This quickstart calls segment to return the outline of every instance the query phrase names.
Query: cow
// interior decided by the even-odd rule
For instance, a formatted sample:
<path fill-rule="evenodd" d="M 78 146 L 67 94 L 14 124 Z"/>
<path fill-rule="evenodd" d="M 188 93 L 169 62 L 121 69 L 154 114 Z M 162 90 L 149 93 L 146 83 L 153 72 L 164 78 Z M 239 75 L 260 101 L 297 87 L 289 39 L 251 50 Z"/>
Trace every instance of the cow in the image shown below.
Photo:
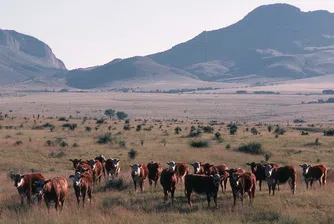
<path fill-rule="evenodd" d="M 170 170 L 167 168 L 161 172 L 160 183 L 162 185 L 164 193 L 164 201 L 166 202 L 168 199 L 168 194 L 170 191 L 171 195 L 172 205 L 174 202 L 174 193 L 176 189 L 177 178 L 175 172 L 175 171 Z"/>
<path fill-rule="evenodd" d="M 144 188 L 143 186 L 144 182 L 147 179 L 148 175 L 148 171 L 149 173 L 147 166 L 144 164 L 132 164 L 134 165 L 130 165 L 131 169 L 131 174 L 133 181 L 135 189 L 135 192 L 137 192 L 137 185 L 138 183 L 141 189 L 141 192 L 143 192 Z"/>
<path fill-rule="evenodd" d="M 269 195 L 271 194 L 271 190 L 273 191 L 273 195 L 275 195 L 275 191 L 277 183 L 278 184 L 283 184 L 287 182 L 288 182 L 294 195 L 296 188 L 296 183 L 297 175 L 296 170 L 294 166 L 274 167 L 268 164 L 265 167 L 265 172 L 269 189 Z"/>
<path fill-rule="evenodd" d="M 313 182 L 314 180 L 318 180 L 321 188 L 322 185 L 324 187 L 326 183 L 327 175 L 327 168 L 325 165 L 321 164 L 312 166 L 307 164 L 301 164 L 300 166 L 303 170 L 303 174 L 307 189 L 308 189 L 309 185 L 309 181 L 310 182 L 310 186 L 312 189 Z"/>
<path fill-rule="evenodd" d="M 96 183 L 97 181 L 101 182 L 101 178 L 103 173 L 103 167 L 102 163 L 98 160 L 91 160 L 90 159 L 89 164 L 92 170 L 92 174 L 93 182 Z"/>
<path fill-rule="evenodd" d="M 82 159 L 71 159 L 68 161 L 71 161 L 73 165 L 73 168 L 76 169 L 79 164 L 88 164 L 89 161 L 87 160 L 82 161 Z"/>
<path fill-rule="evenodd" d="M 69 178 L 73 179 L 73 187 L 75 191 L 75 193 L 77 200 L 77 204 L 79 208 L 80 200 L 82 197 L 82 203 L 84 208 L 85 202 L 85 198 L 87 194 L 89 200 L 91 204 L 91 202 L 93 190 L 93 181 L 92 177 L 89 173 L 83 172 L 85 173 L 76 172 L 75 175 L 70 175 Z"/>
<path fill-rule="evenodd" d="M 176 163 L 173 161 L 171 161 L 167 163 L 169 167 L 169 170 L 174 171 L 175 171 L 177 178 L 177 184 L 179 180 L 180 179 L 183 184 L 184 180 L 184 177 L 189 173 L 189 169 L 188 164 L 184 162 L 180 163 Z"/>
<path fill-rule="evenodd" d="M 213 165 L 209 163 L 207 163 L 203 165 L 204 170 L 204 174 L 206 175 L 210 175 L 219 174 L 221 177 L 221 184 L 222 192 L 224 193 L 226 192 L 228 177 L 228 168 L 225 164 L 219 165 Z"/>
<path fill-rule="evenodd" d="M 116 159 L 107 159 L 105 163 L 105 167 L 108 178 L 110 175 L 112 178 L 113 179 L 119 175 L 120 171 L 120 160 L 115 158 Z"/>
<path fill-rule="evenodd" d="M 100 155 L 94 158 L 96 159 L 93 160 L 97 160 L 100 161 L 103 167 L 103 175 L 106 180 L 106 175 L 105 168 L 106 158 L 102 155 Z"/>
<path fill-rule="evenodd" d="M 212 197 L 213 197 L 216 207 L 218 207 L 217 202 L 217 196 L 221 179 L 221 178 L 218 174 L 207 176 L 208 175 L 198 174 L 187 174 L 185 177 L 185 186 L 186 196 L 188 200 L 188 203 L 191 208 L 192 205 L 191 200 L 191 196 L 193 192 L 200 194 L 206 194 L 208 203 L 208 207 L 210 207 L 211 196 Z"/>
<path fill-rule="evenodd" d="M 230 175 L 229 174 L 230 185 L 232 189 L 233 196 L 234 202 L 234 207 L 236 204 L 236 200 L 239 195 L 243 206 L 243 202 L 244 194 L 247 192 L 249 196 L 250 202 L 251 204 L 254 199 L 256 194 L 256 178 L 254 174 L 250 172 L 245 172 L 244 173 L 242 169 L 236 170 L 238 169 L 231 169 L 228 171 Z"/>
<path fill-rule="evenodd" d="M 251 170 L 251 172 L 255 175 L 256 179 L 256 181 L 259 181 L 259 189 L 261 192 L 262 188 L 262 181 L 264 181 L 266 180 L 265 167 L 267 165 L 271 165 L 273 167 L 280 167 L 277 164 L 273 163 L 264 164 L 252 162 L 250 163 L 246 163 L 246 165 L 250 166 Z M 279 184 L 278 186 L 278 191 L 279 189 Z"/>
<path fill-rule="evenodd" d="M 39 193 L 36 190 L 35 186 L 33 186 L 33 183 L 40 180 L 44 180 L 45 179 L 43 175 L 39 173 L 32 173 L 30 174 L 23 174 L 25 175 L 17 174 L 11 174 L 10 176 L 13 181 L 14 179 L 14 186 L 16 187 L 21 198 L 21 205 L 25 204 L 24 203 L 24 198 L 27 197 L 27 204 L 31 204 L 31 197 Z M 42 202 L 41 201 L 41 197 L 38 197 L 38 203 Z"/>
<path fill-rule="evenodd" d="M 194 174 L 202 174 L 204 173 L 204 169 L 203 164 L 205 163 L 199 162 L 195 162 L 189 165 L 193 166 L 194 170 Z"/>
<path fill-rule="evenodd" d="M 56 177 L 56 178 L 45 180 L 40 180 L 34 183 L 38 192 L 40 196 L 44 197 L 44 200 L 46 204 L 49 213 L 50 207 L 51 201 L 55 202 L 55 209 L 58 210 L 58 205 L 61 211 L 62 210 L 64 203 L 67 198 L 68 194 L 68 183 L 66 179 L 62 177 Z"/>
<path fill-rule="evenodd" d="M 147 166 L 149 173 L 148 171 L 148 176 L 149 184 L 151 187 L 154 181 L 155 184 L 155 189 L 157 186 L 157 182 L 160 177 L 162 171 L 162 167 L 161 167 L 160 163 L 157 163 L 153 161 L 149 163 L 148 162 Z"/>
<path fill-rule="evenodd" d="M 93 176 L 93 171 L 91 165 L 90 165 L 88 160 L 86 164 L 86 162 L 82 162 L 78 163 L 76 168 L 75 171 L 76 172 L 84 173 L 88 173 L 92 178 Z"/>

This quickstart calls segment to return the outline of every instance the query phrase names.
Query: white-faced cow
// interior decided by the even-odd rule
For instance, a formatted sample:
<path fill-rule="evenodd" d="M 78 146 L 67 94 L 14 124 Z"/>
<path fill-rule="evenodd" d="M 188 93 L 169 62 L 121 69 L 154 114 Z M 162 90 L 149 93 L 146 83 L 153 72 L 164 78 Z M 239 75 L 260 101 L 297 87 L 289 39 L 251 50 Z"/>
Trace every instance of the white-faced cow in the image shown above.
<path fill-rule="evenodd" d="M 246 163 L 246 165 L 250 166 L 251 170 L 251 172 L 255 175 L 256 179 L 256 181 L 259 181 L 259 189 L 261 192 L 262 188 L 262 181 L 264 181 L 266 180 L 265 167 L 267 165 L 269 165 L 276 168 L 279 167 L 278 164 L 272 163 L 263 164 L 259 163 L 252 162 L 250 163 Z M 278 187 L 279 190 L 279 185 L 277 185 Z"/>
<path fill-rule="evenodd" d="M 174 193 L 176 189 L 176 185 L 177 179 L 175 172 L 167 168 L 162 171 L 160 179 L 160 184 L 162 185 L 164 193 L 164 201 L 166 202 L 168 199 L 168 194 L 169 192 L 171 193 L 172 205 L 174 202 Z"/>
<path fill-rule="evenodd" d="M 85 202 L 85 198 L 87 194 L 89 200 L 91 204 L 91 202 L 93 190 L 93 182 L 92 177 L 89 173 L 83 172 L 85 173 L 76 172 L 75 175 L 70 175 L 69 178 L 73 179 L 73 186 L 77 200 L 78 208 L 79 206 L 81 197 L 83 206 L 84 208 Z"/>
<path fill-rule="evenodd" d="M 204 168 L 203 164 L 205 163 L 202 162 L 195 162 L 189 165 L 193 166 L 194 170 L 194 174 L 204 174 Z"/>
<path fill-rule="evenodd" d="M 273 196 L 275 193 L 276 185 L 279 184 L 283 184 L 287 182 L 288 182 L 294 195 L 296 188 L 296 181 L 297 175 L 296 170 L 294 166 L 274 167 L 268 164 L 265 167 L 265 171 L 267 179 L 267 183 L 269 188 L 269 196 L 271 193 L 271 189 L 273 192 Z"/>
<path fill-rule="evenodd" d="M 133 181 L 135 189 L 135 192 L 137 192 L 137 184 L 139 184 L 141 190 L 143 193 L 144 188 L 143 183 L 144 185 L 144 181 L 147 179 L 148 175 L 148 171 L 149 173 L 147 166 L 144 164 L 134 164 L 130 166 L 131 168 L 131 174 Z"/>
<path fill-rule="evenodd" d="M 303 171 L 303 175 L 306 185 L 307 189 L 309 186 L 309 182 L 312 189 L 313 181 L 318 180 L 320 185 L 321 186 L 325 186 L 327 177 L 327 168 L 325 165 L 321 164 L 312 166 L 307 164 L 301 164 L 300 167 L 302 167 Z"/>
<path fill-rule="evenodd" d="M 151 187 L 154 181 L 155 185 L 155 189 L 157 186 L 157 182 L 160 177 L 162 171 L 162 167 L 161 167 L 160 163 L 159 163 L 152 161 L 151 162 L 147 164 L 148 172 L 149 170 L 148 176 L 149 184 Z"/>
<path fill-rule="evenodd" d="M 167 163 L 169 167 L 168 169 L 172 171 L 175 171 L 177 178 L 177 183 L 179 180 L 180 179 L 183 184 L 184 180 L 184 177 L 189 173 L 189 169 L 188 164 L 184 162 L 180 163 L 176 163 L 173 161 L 171 161 Z"/>
<path fill-rule="evenodd" d="M 251 204 L 254 199 L 256 194 L 256 178 L 254 174 L 250 172 L 243 172 L 242 170 L 233 169 L 229 170 L 229 174 L 230 183 L 232 190 L 234 201 L 234 205 L 236 205 L 236 201 L 239 196 L 243 205 L 243 200 L 245 192 L 246 193 L 248 193 L 250 201 Z"/>

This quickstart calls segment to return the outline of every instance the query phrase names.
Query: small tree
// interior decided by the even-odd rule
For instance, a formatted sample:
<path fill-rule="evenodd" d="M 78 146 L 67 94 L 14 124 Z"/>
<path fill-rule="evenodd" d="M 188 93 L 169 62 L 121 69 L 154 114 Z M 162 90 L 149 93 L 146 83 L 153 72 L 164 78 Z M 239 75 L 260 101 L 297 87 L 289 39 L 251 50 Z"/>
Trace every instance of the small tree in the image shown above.
<path fill-rule="evenodd" d="M 182 130 L 178 125 L 174 130 L 175 135 L 176 134 L 179 134 Z"/>
<path fill-rule="evenodd" d="M 104 114 L 110 118 L 110 119 L 115 116 L 116 111 L 112 109 L 109 109 L 105 110 Z"/>
<path fill-rule="evenodd" d="M 127 118 L 128 117 L 128 113 L 127 115 L 126 113 L 122 111 L 118 111 L 116 114 L 116 115 L 119 120 L 123 120 Z"/>

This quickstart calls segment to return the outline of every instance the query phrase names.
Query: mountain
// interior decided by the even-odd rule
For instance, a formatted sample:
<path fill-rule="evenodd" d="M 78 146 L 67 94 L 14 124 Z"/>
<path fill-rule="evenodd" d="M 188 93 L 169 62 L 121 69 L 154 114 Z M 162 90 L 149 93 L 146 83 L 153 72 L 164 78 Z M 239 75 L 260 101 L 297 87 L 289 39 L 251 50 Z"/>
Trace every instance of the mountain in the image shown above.
<path fill-rule="evenodd" d="M 16 83 L 41 77 L 49 77 L 58 72 L 66 70 L 65 64 L 54 55 L 50 47 L 41 41 L 33 37 L 10 30 L 0 30 L 0 84 L 3 85 Z"/>

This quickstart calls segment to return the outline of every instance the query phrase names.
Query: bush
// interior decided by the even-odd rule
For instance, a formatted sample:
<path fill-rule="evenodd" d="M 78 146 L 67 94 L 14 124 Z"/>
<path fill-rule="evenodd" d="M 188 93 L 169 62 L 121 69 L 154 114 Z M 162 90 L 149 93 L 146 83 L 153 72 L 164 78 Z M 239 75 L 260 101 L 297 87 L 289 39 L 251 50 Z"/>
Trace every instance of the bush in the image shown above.
<path fill-rule="evenodd" d="M 221 140 L 222 136 L 221 138 L 221 133 L 220 132 L 216 132 L 215 134 L 215 138 L 218 140 Z"/>
<path fill-rule="evenodd" d="M 238 128 L 236 124 L 234 122 L 232 125 L 232 123 L 226 126 L 230 129 L 229 130 L 231 135 L 234 135 L 237 131 Z"/>
<path fill-rule="evenodd" d="M 110 119 L 115 116 L 115 113 L 116 111 L 112 109 L 108 109 L 106 110 L 105 110 L 104 114 L 110 118 Z"/>
<path fill-rule="evenodd" d="M 231 148 L 231 145 L 230 144 L 226 144 L 226 147 L 224 148 L 229 149 Z"/>
<path fill-rule="evenodd" d="M 99 118 L 96 122 L 96 124 L 104 124 L 105 122 L 105 121 L 102 117 L 100 120 Z"/>
<path fill-rule="evenodd" d="M 334 136 L 334 129 L 330 129 L 328 130 L 324 130 L 324 136 Z"/>
<path fill-rule="evenodd" d="M 119 142 L 119 146 L 122 148 L 126 148 L 126 141 L 123 140 Z"/>
<path fill-rule="evenodd" d="M 302 119 L 295 119 L 294 118 L 293 123 L 305 123 L 307 122 Z"/>
<path fill-rule="evenodd" d="M 127 115 L 126 113 L 122 111 L 118 111 L 116 114 L 116 115 L 119 120 L 123 120 L 127 118 L 128 117 L 128 113 Z"/>
<path fill-rule="evenodd" d="M 59 145 L 62 147 L 67 147 L 68 145 L 68 143 L 64 141 L 62 141 Z"/>
<path fill-rule="evenodd" d="M 151 126 L 147 128 L 144 128 L 144 131 L 151 131 L 153 127 L 154 126 Z"/>
<path fill-rule="evenodd" d="M 204 133 L 213 133 L 214 129 L 212 126 L 205 126 L 202 128 Z"/>
<path fill-rule="evenodd" d="M 79 147 L 79 144 L 77 143 L 73 143 L 72 146 L 74 148 Z"/>
<path fill-rule="evenodd" d="M 305 131 L 303 131 L 302 130 L 301 135 L 309 135 L 309 132 Z"/>
<path fill-rule="evenodd" d="M 126 183 L 126 182 L 123 177 L 116 179 L 107 181 L 104 187 L 106 189 L 112 190 L 116 190 L 120 191 L 128 189 L 132 186 L 131 185 Z"/>
<path fill-rule="evenodd" d="M 269 125 L 267 128 L 269 133 L 272 131 L 272 126 Z"/>
<path fill-rule="evenodd" d="M 60 121 L 67 121 L 69 120 L 65 117 L 61 117 L 57 120 Z"/>
<path fill-rule="evenodd" d="M 45 144 L 47 144 L 45 145 L 50 147 L 52 146 L 55 146 L 54 142 L 50 140 L 47 140 Z"/>
<path fill-rule="evenodd" d="M 124 124 L 123 129 L 126 130 L 130 130 L 131 128 L 130 124 Z"/>
<path fill-rule="evenodd" d="M 281 128 L 278 126 L 277 125 L 274 131 L 275 134 L 280 135 L 284 135 L 285 131 L 286 133 L 285 129 Z"/>
<path fill-rule="evenodd" d="M 195 127 L 196 126 L 191 126 L 190 132 L 188 136 L 191 137 L 196 137 L 200 136 L 202 132 L 201 131 L 200 129 Z"/>
<path fill-rule="evenodd" d="M 194 148 L 205 148 L 209 147 L 209 144 L 207 140 L 192 140 L 194 141 L 190 141 L 189 145 Z"/>
<path fill-rule="evenodd" d="M 269 153 L 265 153 L 264 156 L 266 162 L 270 160 L 269 159 L 271 158 L 271 156 Z"/>
<path fill-rule="evenodd" d="M 15 142 L 15 145 L 18 146 L 23 144 L 23 141 L 19 140 Z"/>
<path fill-rule="evenodd" d="M 174 130 L 175 135 L 176 134 L 179 134 L 182 130 L 178 125 Z"/>
<path fill-rule="evenodd" d="M 98 139 L 97 143 L 100 144 L 105 144 L 112 143 L 113 141 L 111 133 L 107 133 L 103 135 L 100 135 L 98 138 Z"/>
<path fill-rule="evenodd" d="M 92 130 L 92 128 L 88 126 L 86 126 L 85 129 L 86 132 L 91 132 Z"/>
<path fill-rule="evenodd" d="M 252 129 L 251 127 L 251 132 L 253 135 L 257 135 L 258 133 L 257 129 L 254 127 Z"/>
<path fill-rule="evenodd" d="M 138 126 L 137 124 L 136 130 L 137 132 L 141 131 L 142 127 L 143 126 L 139 124 Z"/>
<path fill-rule="evenodd" d="M 75 130 L 77 128 L 77 124 L 73 123 L 72 124 L 68 123 L 66 123 L 61 126 L 64 128 L 69 128 L 69 130 Z"/>
<path fill-rule="evenodd" d="M 246 145 L 243 145 L 238 148 L 238 151 L 241 152 L 257 155 L 265 153 L 264 152 L 262 148 L 262 144 L 260 143 L 252 142 Z"/>
<path fill-rule="evenodd" d="M 138 154 L 138 152 L 136 150 L 132 149 L 128 152 L 128 157 L 133 160 L 135 159 Z"/>
<path fill-rule="evenodd" d="M 316 138 L 315 140 L 315 144 L 317 145 L 321 144 L 319 142 L 319 138 Z"/>

